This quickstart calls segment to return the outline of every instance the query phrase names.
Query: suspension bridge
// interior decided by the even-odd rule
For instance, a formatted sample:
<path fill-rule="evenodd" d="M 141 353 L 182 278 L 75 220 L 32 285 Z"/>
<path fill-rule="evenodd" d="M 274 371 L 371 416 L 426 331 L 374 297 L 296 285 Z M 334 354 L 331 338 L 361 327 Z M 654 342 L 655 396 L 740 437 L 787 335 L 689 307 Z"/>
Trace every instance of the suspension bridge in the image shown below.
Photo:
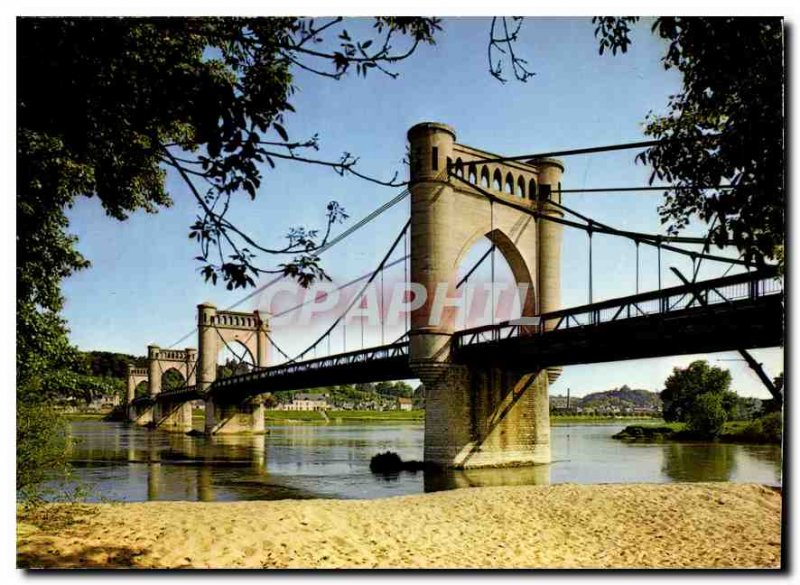
<path fill-rule="evenodd" d="M 279 280 L 274 279 L 229 309 L 219 310 L 211 304 L 198 305 L 198 350 L 148 347 L 148 368 L 129 368 L 128 409 L 130 421 L 182 432 L 191 429 L 191 400 L 205 400 L 206 434 L 264 432 L 263 394 L 276 391 L 419 377 L 426 393 L 424 461 L 451 468 L 546 463 L 550 461 L 548 386 L 559 376 L 562 366 L 673 355 L 738 350 L 777 399 L 780 395 L 747 350 L 783 344 L 783 282 L 773 267 L 753 267 L 742 259 L 711 254 L 704 238 L 658 235 L 619 229 L 594 220 L 566 206 L 561 198 L 565 193 L 649 190 L 669 187 L 618 187 L 603 189 L 562 189 L 563 156 L 653 145 L 640 143 L 503 158 L 456 142 L 455 132 L 444 124 L 424 123 L 410 128 L 410 181 L 407 189 L 329 242 L 319 252 L 329 249 L 404 199 L 410 198 L 410 217 L 374 270 L 341 286 L 360 288 L 326 330 L 293 358 L 274 341 L 266 315 L 232 310 Z M 360 304 L 370 286 L 383 285 L 384 271 L 402 264 L 405 284 L 414 283 L 426 294 L 406 315 L 404 335 L 387 343 L 381 310 L 381 343 L 347 351 L 347 316 Z M 485 261 L 491 263 L 491 282 L 495 282 L 495 252 L 502 254 L 519 289 L 520 317 L 475 327 L 458 328 L 455 303 L 449 301 Z M 636 294 L 600 301 L 594 301 L 593 235 L 597 234 L 628 240 L 636 249 Z M 561 306 L 561 268 L 562 238 L 564 229 L 584 231 L 588 246 L 587 304 L 565 308 Z M 217 352 L 235 341 L 245 347 L 253 362 L 249 371 L 217 379 Z M 639 247 L 653 247 L 657 253 L 658 285 L 655 290 L 639 291 Z M 662 288 L 662 253 L 686 256 L 693 261 L 689 277 L 672 267 L 682 284 Z M 484 237 L 492 245 L 459 281 L 455 272 L 475 243 Z M 175 389 L 161 389 L 161 373 L 178 368 L 187 384 Z M 723 276 L 698 281 L 700 262 L 715 263 L 727 269 Z M 135 387 L 146 380 L 148 395 L 135 399 Z M 702 252 L 681 247 L 686 244 L 705 244 Z M 281 363 L 267 363 L 272 355 L 282 355 Z M 735 266 L 747 268 L 746 272 L 727 274 Z M 283 312 L 302 309 L 304 302 Z"/>

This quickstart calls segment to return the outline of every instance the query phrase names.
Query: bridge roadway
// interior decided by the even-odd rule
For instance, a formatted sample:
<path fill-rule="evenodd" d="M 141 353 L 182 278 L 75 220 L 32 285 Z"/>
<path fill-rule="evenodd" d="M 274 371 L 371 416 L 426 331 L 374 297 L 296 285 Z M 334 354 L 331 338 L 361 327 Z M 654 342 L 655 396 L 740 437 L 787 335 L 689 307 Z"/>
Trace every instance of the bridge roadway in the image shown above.
<path fill-rule="evenodd" d="M 751 272 L 664 289 L 541 314 L 540 325 L 518 325 L 508 322 L 460 331 L 454 335 L 452 347 L 454 363 L 534 370 L 550 366 L 559 366 L 774 346 L 783 345 L 783 282 L 770 274 Z M 274 366 L 216 381 L 210 390 L 217 399 L 236 401 L 261 393 L 323 386 L 415 378 L 408 361 L 408 341 L 314 359 Z M 180 402 L 204 397 L 193 387 L 161 392 L 156 399 Z"/>

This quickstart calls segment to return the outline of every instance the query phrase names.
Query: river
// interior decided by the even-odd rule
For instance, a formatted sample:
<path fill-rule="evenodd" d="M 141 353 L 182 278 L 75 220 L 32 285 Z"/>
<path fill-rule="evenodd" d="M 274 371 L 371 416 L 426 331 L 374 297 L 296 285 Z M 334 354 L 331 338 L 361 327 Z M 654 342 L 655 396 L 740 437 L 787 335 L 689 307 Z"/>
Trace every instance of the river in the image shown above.
<path fill-rule="evenodd" d="M 423 427 L 420 423 L 340 424 L 299 424 L 269 425 L 269 435 L 203 438 L 150 430 L 121 422 L 81 421 L 71 423 L 70 432 L 77 441 L 71 455 L 75 481 L 90 488 L 90 501 L 202 500 L 207 501 L 263 500 L 291 498 L 375 498 L 473 486 L 532 484 L 727 481 L 781 485 L 781 451 L 779 446 L 708 443 L 633 444 L 614 440 L 610 437 L 623 428 L 623 424 L 577 424 L 552 427 L 552 465 L 514 469 L 490 469 L 434 474 L 403 472 L 394 477 L 375 476 L 369 470 L 369 459 L 376 453 L 392 449 L 405 460 L 423 458 Z"/>

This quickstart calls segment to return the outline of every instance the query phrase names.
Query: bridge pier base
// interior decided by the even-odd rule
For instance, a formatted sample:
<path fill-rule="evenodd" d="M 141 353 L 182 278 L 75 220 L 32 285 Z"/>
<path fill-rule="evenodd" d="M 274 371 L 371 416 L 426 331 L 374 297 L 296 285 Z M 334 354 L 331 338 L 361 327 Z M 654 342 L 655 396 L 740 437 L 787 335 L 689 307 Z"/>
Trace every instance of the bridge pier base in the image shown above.
<path fill-rule="evenodd" d="M 477 368 L 461 365 L 440 363 L 418 366 L 415 369 L 423 382 L 425 390 L 425 421 L 424 454 L 425 462 L 442 467 L 460 469 L 548 464 L 551 460 L 548 386 L 548 374 L 546 370 L 533 373 L 523 373 L 494 368 Z"/>
<path fill-rule="evenodd" d="M 191 402 L 186 401 L 179 403 L 161 402 L 157 403 L 153 409 L 153 426 L 161 430 L 185 433 L 192 430 L 192 411 Z"/>
<path fill-rule="evenodd" d="M 262 397 L 254 397 L 239 403 L 232 403 L 216 401 L 212 398 L 206 401 L 206 414 L 205 431 L 206 435 L 227 434 L 265 434 L 265 411 Z"/>
<path fill-rule="evenodd" d="M 154 410 L 155 406 L 152 404 L 132 404 L 128 406 L 128 421 L 141 426 L 146 426 L 152 424 L 154 417 Z"/>

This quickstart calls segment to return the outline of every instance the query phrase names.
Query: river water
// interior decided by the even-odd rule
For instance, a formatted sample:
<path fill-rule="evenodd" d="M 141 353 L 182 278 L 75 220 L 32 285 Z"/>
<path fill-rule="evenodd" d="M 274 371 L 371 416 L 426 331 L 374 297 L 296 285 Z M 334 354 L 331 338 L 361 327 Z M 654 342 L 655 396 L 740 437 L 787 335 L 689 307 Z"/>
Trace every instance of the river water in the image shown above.
<path fill-rule="evenodd" d="M 423 458 L 423 428 L 421 424 L 303 424 L 269 425 L 269 435 L 202 438 L 150 430 L 123 423 L 83 421 L 71 423 L 71 434 L 78 440 L 71 455 L 75 480 L 90 488 L 91 500 L 128 501 L 169 500 L 233 501 L 296 498 L 375 498 L 473 486 L 529 484 L 726 481 L 781 485 L 781 451 L 779 446 L 690 443 L 633 444 L 614 440 L 610 437 L 623 428 L 623 424 L 583 425 L 552 426 L 552 465 L 514 469 L 489 469 L 438 474 L 403 472 L 394 477 L 375 476 L 369 470 L 369 459 L 376 453 L 392 449 L 405 460 Z"/>

